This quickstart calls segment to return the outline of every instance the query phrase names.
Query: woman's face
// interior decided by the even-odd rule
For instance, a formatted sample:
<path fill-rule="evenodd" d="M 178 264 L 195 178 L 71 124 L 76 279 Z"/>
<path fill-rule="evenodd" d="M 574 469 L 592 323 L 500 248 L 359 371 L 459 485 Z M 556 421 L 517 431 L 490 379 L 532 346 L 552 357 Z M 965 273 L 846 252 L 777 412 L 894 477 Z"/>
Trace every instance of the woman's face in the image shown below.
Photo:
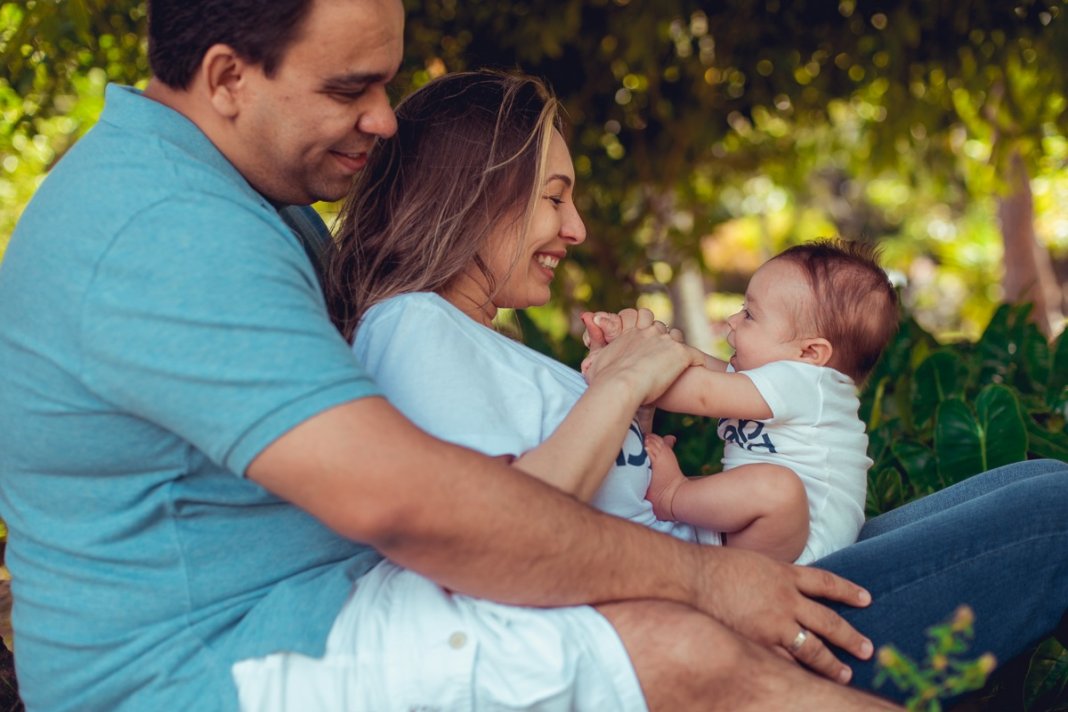
<path fill-rule="evenodd" d="M 585 227 L 573 201 L 575 177 L 573 164 L 566 143 L 558 131 L 553 130 L 546 163 L 546 177 L 539 190 L 529 227 L 517 254 L 517 232 L 522 230 L 522 224 L 508 224 L 498 228 L 489 236 L 483 257 L 499 288 L 491 299 L 496 308 L 522 308 L 546 304 L 550 298 L 550 287 L 556 268 L 565 257 L 569 248 L 581 244 L 586 238 Z"/>

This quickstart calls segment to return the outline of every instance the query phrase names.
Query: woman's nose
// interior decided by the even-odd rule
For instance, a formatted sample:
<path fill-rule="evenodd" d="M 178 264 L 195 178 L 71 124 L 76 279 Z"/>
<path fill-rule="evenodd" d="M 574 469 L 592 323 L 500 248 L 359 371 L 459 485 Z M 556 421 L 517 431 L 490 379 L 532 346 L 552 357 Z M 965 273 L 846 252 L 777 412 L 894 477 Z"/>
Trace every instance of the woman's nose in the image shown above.
<path fill-rule="evenodd" d="M 587 235 L 584 223 L 577 209 L 573 204 L 569 204 L 568 209 L 563 218 L 559 234 L 563 238 L 576 245 L 583 243 Z"/>

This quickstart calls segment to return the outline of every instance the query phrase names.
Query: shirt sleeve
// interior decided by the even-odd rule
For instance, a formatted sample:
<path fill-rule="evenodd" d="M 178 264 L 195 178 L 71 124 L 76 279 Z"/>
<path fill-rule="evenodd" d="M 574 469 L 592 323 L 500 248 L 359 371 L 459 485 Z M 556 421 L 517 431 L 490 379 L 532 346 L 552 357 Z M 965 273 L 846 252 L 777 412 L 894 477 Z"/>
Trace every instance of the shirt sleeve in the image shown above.
<path fill-rule="evenodd" d="M 812 420 L 815 413 L 819 413 L 822 405 L 822 392 L 819 386 L 821 368 L 804 363 L 789 361 L 775 361 L 759 367 L 741 372 L 752 381 L 773 413 L 772 418 L 766 420 L 767 423 L 781 423 L 799 420 Z"/>
<path fill-rule="evenodd" d="M 399 296 L 370 310 L 357 331 L 353 350 L 391 403 L 421 428 L 436 437 L 492 455 L 517 455 L 537 445 L 544 438 L 542 425 L 546 407 L 552 407 L 523 369 L 515 368 L 498 340 L 506 338 L 475 323 L 428 293 Z"/>
<path fill-rule="evenodd" d="M 116 238 L 97 266 L 80 312 L 80 331 L 83 378 L 99 397 L 123 411 L 184 438 L 218 463 L 240 474 L 263 448 L 300 422 L 336 404 L 377 393 L 371 380 L 360 367 L 327 316 L 315 272 L 297 238 L 275 213 L 211 195 L 171 196 L 138 215 Z"/>

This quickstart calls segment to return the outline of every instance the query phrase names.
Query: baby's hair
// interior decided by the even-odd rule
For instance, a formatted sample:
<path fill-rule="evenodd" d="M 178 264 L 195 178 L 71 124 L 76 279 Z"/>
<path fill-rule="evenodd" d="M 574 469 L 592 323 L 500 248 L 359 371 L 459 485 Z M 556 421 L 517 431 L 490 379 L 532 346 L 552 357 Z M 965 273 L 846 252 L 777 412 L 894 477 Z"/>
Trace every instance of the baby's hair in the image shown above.
<path fill-rule="evenodd" d="M 851 377 L 859 385 L 865 380 L 898 329 L 898 300 L 896 291 L 885 273 L 878 264 L 878 249 L 871 244 L 834 239 L 825 239 L 792 247 L 773 258 L 787 260 L 799 266 L 809 282 L 814 299 L 808 310 L 807 321 L 818 335 L 831 343 L 834 352 L 828 365 Z"/>

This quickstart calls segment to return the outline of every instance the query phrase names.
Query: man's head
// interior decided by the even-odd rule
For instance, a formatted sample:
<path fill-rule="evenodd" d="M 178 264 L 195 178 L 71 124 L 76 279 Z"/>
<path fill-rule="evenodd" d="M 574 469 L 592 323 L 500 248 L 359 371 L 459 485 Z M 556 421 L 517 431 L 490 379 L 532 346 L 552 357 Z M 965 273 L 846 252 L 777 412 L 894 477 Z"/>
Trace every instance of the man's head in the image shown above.
<path fill-rule="evenodd" d="M 150 0 L 150 57 L 156 77 L 147 94 L 181 111 L 196 123 L 257 191 L 276 203 L 303 204 L 344 197 L 377 137 L 391 136 L 397 128 L 385 89 L 400 64 L 403 46 L 403 8 L 398 0 Z"/>
<path fill-rule="evenodd" d="M 215 44 L 226 44 L 251 63 L 262 65 L 266 76 L 272 76 L 288 47 L 296 36 L 304 19 L 311 11 L 314 0 L 150 0 L 148 21 L 149 59 L 154 76 L 173 89 L 187 89 L 207 50 Z"/>

